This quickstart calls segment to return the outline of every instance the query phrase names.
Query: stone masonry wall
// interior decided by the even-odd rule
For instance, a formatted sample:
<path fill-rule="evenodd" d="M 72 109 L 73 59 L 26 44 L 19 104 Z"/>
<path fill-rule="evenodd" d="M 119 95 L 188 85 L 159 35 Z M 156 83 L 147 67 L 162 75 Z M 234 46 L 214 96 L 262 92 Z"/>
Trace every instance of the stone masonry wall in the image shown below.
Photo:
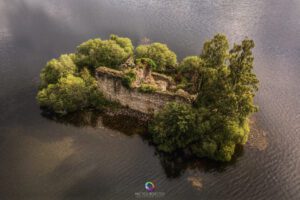
<path fill-rule="evenodd" d="M 166 103 L 174 101 L 177 102 L 189 104 L 191 103 L 191 99 L 188 97 L 180 95 L 175 93 L 165 92 L 160 92 L 160 91 L 149 93 L 143 93 L 138 91 L 138 88 L 127 89 L 122 83 L 123 72 L 115 70 L 104 67 L 101 67 L 96 70 L 96 76 L 98 84 L 99 90 L 103 93 L 105 97 L 113 101 L 117 101 L 122 105 L 134 110 L 144 113 L 148 114 L 158 110 L 163 107 Z"/>

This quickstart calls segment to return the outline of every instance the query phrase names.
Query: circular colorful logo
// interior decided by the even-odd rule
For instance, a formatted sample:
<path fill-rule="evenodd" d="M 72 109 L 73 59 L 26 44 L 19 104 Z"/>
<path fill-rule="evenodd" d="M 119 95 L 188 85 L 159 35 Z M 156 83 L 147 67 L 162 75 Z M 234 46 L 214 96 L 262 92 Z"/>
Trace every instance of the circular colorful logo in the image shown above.
<path fill-rule="evenodd" d="M 145 183 L 145 189 L 149 192 L 153 192 L 155 190 L 155 186 L 153 182 L 149 181 Z"/>

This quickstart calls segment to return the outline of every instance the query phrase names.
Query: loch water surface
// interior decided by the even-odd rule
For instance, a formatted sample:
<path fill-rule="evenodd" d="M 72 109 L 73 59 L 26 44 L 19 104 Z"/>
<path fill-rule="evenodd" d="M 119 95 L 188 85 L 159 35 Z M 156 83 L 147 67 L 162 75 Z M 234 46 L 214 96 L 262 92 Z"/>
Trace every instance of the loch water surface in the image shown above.
<path fill-rule="evenodd" d="M 163 0 L 50 0 L 46 1 L 34 0 L 0 0 L 0 164 L 0 200 L 37 199 L 91 199 L 116 200 L 135 199 L 135 192 L 145 192 L 144 185 L 146 181 L 155 181 L 156 191 L 165 193 L 163 199 L 177 200 L 212 199 L 233 200 L 284 199 L 295 200 L 300 199 L 300 19 L 300 0 L 234 0 L 230 1 L 218 0 Z M 64 53 L 74 52 L 77 45 L 88 39 L 98 37 L 105 39 L 112 33 L 132 38 L 135 45 L 144 37 L 156 41 L 165 43 L 178 54 L 179 60 L 188 55 L 196 55 L 200 53 L 203 42 L 219 32 L 226 34 L 231 42 L 240 42 L 246 35 L 255 41 L 255 70 L 260 80 L 260 90 L 255 100 L 261 110 L 255 115 L 257 126 L 264 131 L 264 148 L 246 145 L 233 162 L 225 165 L 212 163 L 206 161 L 190 162 L 177 157 L 172 158 L 156 154 L 154 147 L 138 134 L 140 127 L 131 121 L 106 116 L 96 119 L 92 114 L 65 122 L 42 115 L 35 101 L 39 80 L 39 73 L 47 61 Z"/>

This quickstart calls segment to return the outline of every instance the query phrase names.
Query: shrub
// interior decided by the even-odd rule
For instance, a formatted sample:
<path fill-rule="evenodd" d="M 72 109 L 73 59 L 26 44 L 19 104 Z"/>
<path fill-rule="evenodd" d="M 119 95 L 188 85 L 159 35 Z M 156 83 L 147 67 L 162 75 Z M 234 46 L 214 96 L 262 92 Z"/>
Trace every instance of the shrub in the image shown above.
<path fill-rule="evenodd" d="M 205 42 L 203 46 L 202 52 L 200 56 L 200 57 L 204 59 L 205 61 L 206 66 L 215 68 L 223 65 L 228 57 L 229 44 L 227 39 L 225 35 L 220 34 L 216 34 L 211 40 Z"/>
<path fill-rule="evenodd" d="M 148 58 L 139 58 L 141 59 L 136 59 L 136 61 L 135 61 L 137 65 L 144 65 L 149 66 L 152 70 L 157 71 L 157 66 L 156 64 L 152 59 Z"/>
<path fill-rule="evenodd" d="M 129 70 L 131 71 L 126 72 L 123 78 L 122 79 L 122 83 L 125 87 L 130 88 L 131 88 L 132 84 L 136 79 L 136 74 L 133 70 Z"/>
<path fill-rule="evenodd" d="M 151 93 L 157 91 L 157 87 L 149 84 L 141 84 L 141 85 L 138 90 L 141 92 L 146 93 Z"/>

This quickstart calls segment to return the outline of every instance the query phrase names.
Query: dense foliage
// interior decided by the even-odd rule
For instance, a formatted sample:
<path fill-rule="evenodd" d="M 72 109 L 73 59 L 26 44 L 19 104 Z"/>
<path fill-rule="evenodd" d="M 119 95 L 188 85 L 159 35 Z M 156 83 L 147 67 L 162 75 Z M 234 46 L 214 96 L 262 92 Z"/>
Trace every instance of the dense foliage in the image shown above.
<path fill-rule="evenodd" d="M 45 87 L 49 84 L 53 84 L 57 83 L 60 78 L 63 77 L 67 76 L 69 74 L 73 74 L 75 73 L 77 69 L 75 63 L 74 64 L 75 55 L 73 54 L 66 55 L 65 53 L 65 55 L 61 55 L 58 59 L 53 59 L 47 63 L 45 67 L 42 71 L 40 75 L 41 83 L 41 87 Z"/>
<path fill-rule="evenodd" d="M 152 70 L 157 71 L 157 65 L 152 59 L 148 58 L 139 58 L 135 60 L 137 66 L 138 65 L 149 66 Z"/>
<path fill-rule="evenodd" d="M 125 73 L 123 78 L 122 83 L 125 87 L 130 88 L 131 88 L 132 84 L 136 79 L 136 74 L 133 70 L 129 70 L 129 71 Z"/>
<path fill-rule="evenodd" d="M 211 40 L 206 42 L 200 57 L 194 56 L 185 58 L 180 65 L 179 70 L 179 76 L 184 85 L 187 89 L 196 93 L 197 97 L 193 107 L 186 116 L 197 116 L 187 123 L 186 118 L 172 115 L 178 109 L 186 110 L 186 108 L 180 108 L 175 104 L 168 105 L 162 110 L 156 114 L 150 128 L 154 140 L 163 151 L 175 150 L 189 150 L 195 155 L 202 157 L 209 157 L 217 160 L 226 161 L 230 160 L 237 144 L 243 144 L 247 141 L 249 130 L 248 116 L 257 111 L 257 107 L 254 105 L 253 100 L 257 87 L 258 81 L 253 71 L 253 60 L 252 49 L 254 45 L 253 41 L 248 39 L 243 40 L 241 45 L 235 44 L 233 48 L 229 50 L 228 42 L 225 36 L 218 34 Z M 187 135 L 186 129 L 177 128 L 184 124 L 189 124 L 189 127 L 194 127 L 187 132 L 192 134 L 188 139 L 181 139 Z M 195 120 L 195 124 L 190 124 Z M 166 139 L 171 137 L 172 140 Z"/>
<path fill-rule="evenodd" d="M 117 68 L 128 58 L 133 55 L 133 50 L 134 48 L 130 39 L 126 38 L 119 37 L 115 35 L 111 35 L 109 40 L 93 39 L 87 41 L 78 46 L 76 56 L 76 62 L 79 67 L 89 67 L 90 69 L 94 69 L 98 67 L 104 66 L 113 68 Z"/>
<path fill-rule="evenodd" d="M 96 80 L 92 75 L 97 67 L 105 66 L 123 71 L 124 76 L 122 82 L 126 87 L 130 88 L 135 80 L 137 75 L 134 67 L 127 65 L 122 65 L 126 62 L 133 60 L 136 66 L 164 73 L 171 74 L 177 83 L 177 89 L 183 89 L 196 96 L 195 100 L 192 105 L 171 102 L 154 115 L 149 127 L 150 133 L 159 150 L 166 152 L 181 151 L 188 151 L 199 157 L 208 157 L 216 160 L 227 161 L 231 159 L 234 153 L 236 145 L 243 144 L 247 141 L 249 130 L 249 116 L 258 110 L 253 101 L 258 85 L 258 81 L 253 71 L 253 59 L 252 50 L 255 42 L 246 38 L 241 44 L 235 44 L 230 50 L 228 41 L 224 35 L 218 34 L 212 40 L 205 42 L 201 54 L 197 56 L 187 56 L 178 65 L 176 55 L 165 44 L 157 43 L 139 45 L 135 50 L 130 39 L 111 35 L 108 40 L 94 39 L 85 42 L 78 46 L 75 54 L 62 55 L 57 59 L 53 59 L 47 63 L 40 76 L 41 80 L 40 90 L 37 95 L 37 99 L 40 106 L 62 115 L 72 112 L 85 109 L 101 109 L 108 103 L 98 89 Z M 140 92 L 149 93 L 159 89 L 150 84 L 142 83 L 139 88 Z"/>
<path fill-rule="evenodd" d="M 195 135 L 196 123 L 197 117 L 195 112 L 190 105 L 181 104 L 175 103 L 170 103 L 165 106 L 160 112 L 156 114 L 150 127 L 150 132 L 152 132 L 154 141 L 158 146 L 159 149 L 166 152 L 171 152 L 180 149 L 186 148 L 188 144 L 192 142 Z"/>
<path fill-rule="evenodd" d="M 189 56 L 185 58 L 184 58 L 182 62 L 180 64 L 178 68 L 178 75 L 180 80 L 179 81 L 179 86 L 183 89 L 193 94 L 197 92 L 197 83 L 199 79 L 199 69 L 200 71 L 204 64 L 204 63 L 202 59 L 198 56 Z"/>
<path fill-rule="evenodd" d="M 154 61 L 155 63 L 156 68 L 152 69 L 155 71 L 161 72 L 165 72 L 171 69 L 176 67 L 177 62 L 177 58 L 176 54 L 167 47 L 167 45 L 159 43 L 151 43 L 153 44 L 140 45 L 136 48 L 135 53 L 136 58 L 148 58 Z"/>
<path fill-rule="evenodd" d="M 40 76 L 41 80 L 40 91 L 38 92 L 37 99 L 40 106 L 59 114 L 64 115 L 76 111 L 86 109 L 102 109 L 104 105 L 108 104 L 101 93 L 97 88 L 96 78 L 91 75 L 98 66 L 105 66 L 113 68 L 117 68 L 128 58 L 133 55 L 134 48 L 130 39 L 111 35 L 109 40 L 94 39 L 86 41 L 77 47 L 77 51 L 75 54 L 63 55 L 57 59 L 53 59 L 47 63 Z M 134 73 L 133 75 L 129 73 L 128 76 L 130 79 L 128 83 L 134 79 Z"/>
<path fill-rule="evenodd" d="M 49 108 L 56 113 L 64 115 L 70 112 L 81 110 L 92 107 L 100 108 L 105 102 L 101 94 L 97 89 L 97 85 L 95 80 L 86 69 L 83 69 L 79 75 L 77 76 L 70 74 L 60 78 L 59 79 L 56 84 L 50 84 L 46 87 L 40 90 L 37 96 L 38 101 L 40 106 Z"/>

